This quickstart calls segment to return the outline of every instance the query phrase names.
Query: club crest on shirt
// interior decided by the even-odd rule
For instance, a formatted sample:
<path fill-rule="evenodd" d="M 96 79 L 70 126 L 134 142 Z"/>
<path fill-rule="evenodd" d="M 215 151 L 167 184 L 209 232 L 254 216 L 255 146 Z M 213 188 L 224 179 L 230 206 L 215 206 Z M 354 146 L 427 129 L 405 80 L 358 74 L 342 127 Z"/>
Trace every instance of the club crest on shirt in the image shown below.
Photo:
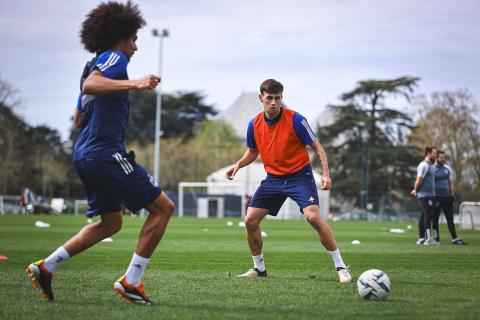
<path fill-rule="evenodd" d="M 150 180 L 150 182 L 154 187 L 158 187 L 158 185 L 153 176 L 149 175 L 148 176 Z"/>

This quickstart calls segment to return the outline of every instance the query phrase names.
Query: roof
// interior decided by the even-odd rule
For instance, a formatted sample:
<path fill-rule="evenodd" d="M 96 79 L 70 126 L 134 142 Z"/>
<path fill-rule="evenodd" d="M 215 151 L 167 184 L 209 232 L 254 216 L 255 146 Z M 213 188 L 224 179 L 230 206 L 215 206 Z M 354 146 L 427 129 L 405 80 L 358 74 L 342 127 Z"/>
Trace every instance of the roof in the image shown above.
<path fill-rule="evenodd" d="M 219 119 L 224 120 L 233 127 L 237 135 L 242 139 L 246 139 L 247 134 L 248 122 L 264 109 L 258 97 L 258 93 L 254 92 L 242 92 L 238 98 L 226 109 L 219 115 Z"/>

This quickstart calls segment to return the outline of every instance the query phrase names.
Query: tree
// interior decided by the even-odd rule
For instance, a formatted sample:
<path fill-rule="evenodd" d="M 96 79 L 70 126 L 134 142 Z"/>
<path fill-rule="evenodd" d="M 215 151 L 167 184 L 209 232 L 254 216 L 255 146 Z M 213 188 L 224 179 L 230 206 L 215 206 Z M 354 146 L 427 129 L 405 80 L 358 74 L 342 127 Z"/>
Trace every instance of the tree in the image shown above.
<path fill-rule="evenodd" d="M 475 189 L 478 195 L 480 187 L 480 131 L 478 116 L 479 106 L 467 89 L 438 92 L 433 93 L 429 99 L 424 96 L 419 96 L 416 102 L 420 110 L 416 126 L 410 137 L 412 144 L 422 148 L 429 144 L 445 151 L 456 177 L 458 187 L 457 190 L 462 198 L 470 198 L 469 193 L 473 193 L 470 200 L 478 201 L 478 196 L 474 198 Z"/>
<path fill-rule="evenodd" d="M 166 139 L 161 139 L 160 184 L 164 188 L 168 190 L 177 190 L 179 181 L 204 181 L 208 175 L 222 167 L 232 163 L 241 156 L 245 149 L 240 140 L 235 134 L 234 129 L 229 125 L 223 121 L 211 120 L 206 120 L 195 128 L 193 138 L 186 141 L 181 137 L 177 137 Z M 129 144 L 128 147 L 135 150 L 137 162 L 144 166 L 149 172 L 153 172 L 153 142 L 143 145 L 137 143 Z"/>
<path fill-rule="evenodd" d="M 174 94 L 166 94 L 162 95 L 162 104 L 161 127 L 163 133 L 162 138 L 168 138 L 177 137 L 192 138 L 194 128 L 207 118 L 217 113 L 213 106 L 204 103 L 205 96 L 198 92 L 178 92 Z M 141 144 L 153 141 L 154 139 L 156 108 L 156 93 L 153 91 L 132 91 L 130 95 L 131 100 L 129 126 L 127 134 L 127 139 L 130 143 L 135 141 Z"/>
<path fill-rule="evenodd" d="M 29 151 L 33 158 L 30 164 L 32 173 L 31 180 L 41 182 L 39 188 L 35 190 L 45 196 L 50 197 L 57 195 L 63 195 L 62 190 L 67 181 L 68 167 L 72 165 L 69 154 L 66 152 L 64 144 L 58 131 L 44 125 L 32 127 L 28 129 L 29 140 Z"/>
<path fill-rule="evenodd" d="M 0 80 L 0 194 L 19 194 L 23 188 L 28 187 L 45 196 L 65 196 L 68 189 L 69 180 L 66 176 L 68 167 L 71 167 L 71 159 L 65 148 L 58 131 L 45 126 L 31 127 L 15 112 L 15 108 L 19 103 L 14 89 L 7 83 Z"/>
<path fill-rule="evenodd" d="M 21 150 L 25 148 L 28 144 L 26 131 L 27 127 L 26 123 L 20 117 L 16 115 L 13 109 L 20 103 L 16 96 L 16 92 L 10 84 L 0 79 L 0 194 L 12 193 L 16 193 L 20 192 L 20 187 L 16 187 L 19 179 L 23 172 L 24 163 L 17 160 L 21 158 Z"/>
<path fill-rule="evenodd" d="M 328 105 L 335 118 L 332 124 L 318 129 L 318 135 L 321 142 L 326 145 L 328 154 L 330 156 L 332 176 L 334 180 L 334 192 L 347 199 L 355 199 L 356 205 L 366 209 L 368 203 L 373 203 L 375 209 L 379 210 L 382 204 L 391 200 L 392 190 L 399 190 L 401 195 L 411 186 L 413 179 L 410 168 L 415 161 L 414 154 L 406 144 L 406 137 L 413 127 L 412 120 L 409 115 L 401 111 L 400 107 L 393 108 L 386 105 L 386 99 L 400 97 L 410 102 L 414 88 L 420 79 L 416 77 L 402 77 L 391 80 L 373 80 L 359 81 L 356 87 L 351 91 L 341 95 L 342 105 Z"/>

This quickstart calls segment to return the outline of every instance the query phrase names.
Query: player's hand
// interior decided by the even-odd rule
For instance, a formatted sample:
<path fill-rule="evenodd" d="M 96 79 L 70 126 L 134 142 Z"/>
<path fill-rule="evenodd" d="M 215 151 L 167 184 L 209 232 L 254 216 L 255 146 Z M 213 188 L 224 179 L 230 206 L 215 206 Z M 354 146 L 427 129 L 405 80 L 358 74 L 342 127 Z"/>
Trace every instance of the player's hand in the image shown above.
<path fill-rule="evenodd" d="M 159 83 L 160 83 L 161 79 L 159 76 L 153 75 L 152 74 L 143 77 L 137 80 L 137 89 L 142 90 L 146 90 L 144 89 L 150 90 L 155 89 Z"/>
<path fill-rule="evenodd" d="M 235 175 L 239 169 L 239 168 L 238 164 L 235 164 L 234 166 L 229 169 L 226 173 L 226 178 L 229 180 L 233 180 L 233 179 Z"/>
<path fill-rule="evenodd" d="M 413 189 L 410 194 L 412 197 L 416 197 L 417 195 L 417 191 L 416 193 L 415 189 Z"/>
<path fill-rule="evenodd" d="M 320 188 L 323 190 L 327 190 L 331 189 L 332 185 L 332 182 L 330 177 L 328 176 L 321 176 L 321 183 Z"/>

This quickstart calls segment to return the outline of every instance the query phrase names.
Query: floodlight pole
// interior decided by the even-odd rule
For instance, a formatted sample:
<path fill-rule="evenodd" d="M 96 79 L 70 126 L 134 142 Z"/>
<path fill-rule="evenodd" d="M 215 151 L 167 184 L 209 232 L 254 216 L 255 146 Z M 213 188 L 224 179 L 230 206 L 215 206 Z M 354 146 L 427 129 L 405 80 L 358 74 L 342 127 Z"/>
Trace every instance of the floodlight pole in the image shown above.
<path fill-rule="evenodd" d="M 156 92 L 157 93 L 156 102 L 155 134 L 154 165 L 154 177 L 155 181 L 159 184 L 160 178 L 160 138 L 162 134 L 161 127 L 161 86 L 164 79 L 158 84 Z M 162 77 L 162 69 L 163 47 L 163 39 L 169 36 L 169 31 L 166 29 L 162 29 L 160 34 L 157 29 L 152 29 L 152 35 L 159 38 L 159 55 L 158 76 Z"/>

